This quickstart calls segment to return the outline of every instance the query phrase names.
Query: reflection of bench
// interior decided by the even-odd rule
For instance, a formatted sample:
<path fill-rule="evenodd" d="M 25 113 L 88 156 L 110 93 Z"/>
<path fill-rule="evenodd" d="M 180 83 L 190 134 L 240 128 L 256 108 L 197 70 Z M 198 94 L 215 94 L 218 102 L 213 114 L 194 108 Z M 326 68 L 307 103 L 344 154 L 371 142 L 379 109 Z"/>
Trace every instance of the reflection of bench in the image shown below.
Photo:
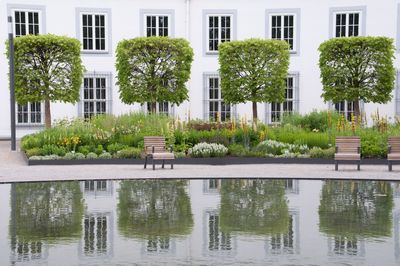
<path fill-rule="evenodd" d="M 166 160 L 170 160 L 171 162 L 171 169 L 173 169 L 173 161 L 175 157 L 172 151 L 172 145 L 169 151 L 166 148 L 165 138 L 161 136 L 146 136 L 148 137 L 144 137 L 145 159 L 144 168 L 148 167 L 147 166 L 147 162 L 148 158 L 152 159 L 153 170 L 155 170 L 155 161 L 158 160 L 162 160 L 162 168 L 164 168 L 165 159 Z"/>
<path fill-rule="evenodd" d="M 360 159 L 361 161 L 360 152 L 360 139 L 361 138 L 352 136 L 348 137 L 349 136 L 345 136 L 341 137 L 336 137 L 336 150 L 334 160 L 335 158 L 335 169 L 337 172 L 339 162 L 353 162 L 357 163 L 357 170 L 360 170 Z"/>
<path fill-rule="evenodd" d="M 387 157 L 388 163 L 388 170 L 391 171 L 392 171 L 392 166 L 393 162 L 398 161 L 400 161 L 400 137 L 396 136 L 398 137 L 389 137 L 388 140 L 388 153 Z"/>

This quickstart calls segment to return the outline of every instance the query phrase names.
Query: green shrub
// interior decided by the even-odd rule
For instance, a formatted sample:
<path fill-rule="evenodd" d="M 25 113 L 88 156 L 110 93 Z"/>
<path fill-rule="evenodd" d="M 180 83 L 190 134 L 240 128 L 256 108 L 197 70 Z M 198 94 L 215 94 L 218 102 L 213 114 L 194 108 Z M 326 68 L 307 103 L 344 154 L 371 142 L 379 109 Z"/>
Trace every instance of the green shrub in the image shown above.
<path fill-rule="evenodd" d="M 67 152 L 63 158 L 63 159 L 68 160 L 74 160 L 75 158 L 75 153 L 73 152 Z"/>
<path fill-rule="evenodd" d="M 266 155 L 271 155 L 273 156 L 278 155 L 282 155 L 286 154 L 287 155 L 291 153 L 296 154 L 304 154 L 308 153 L 309 149 L 307 145 L 303 144 L 299 145 L 300 144 L 293 144 L 285 143 L 273 140 L 267 140 L 260 143 L 256 146 L 254 150 L 260 152 L 261 152 Z"/>
<path fill-rule="evenodd" d="M 97 155 L 101 155 L 104 151 L 103 147 L 100 143 L 94 151 Z"/>
<path fill-rule="evenodd" d="M 36 148 L 32 148 L 25 151 L 27 157 L 29 158 L 33 156 L 39 156 L 43 155 L 43 153 L 42 149 L 35 147 Z"/>
<path fill-rule="evenodd" d="M 94 147 L 90 145 L 82 145 L 84 146 L 79 146 L 78 148 L 78 152 L 83 153 L 81 154 L 87 155 L 89 153 L 94 151 Z"/>
<path fill-rule="evenodd" d="M 98 157 L 98 155 L 97 154 L 93 152 L 89 152 L 86 156 L 86 159 L 97 159 Z"/>
<path fill-rule="evenodd" d="M 50 155 L 54 154 L 62 157 L 63 156 L 67 153 L 67 149 L 65 147 L 54 145 L 56 144 L 47 144 L 42 147 L 42 155 Z"/>
<path fill-rule="evenodd" d="M 302 128 L 308 131 L 312 131 L 315 130 L 321 132 L 326 132 L 328 129 L 336 127 L 337 122 L 340 118 L 339 113 L 330 111 L 317 111 L 315 110 L 307 114 L 302 115 L 298 113 L 285 114 L 282 119 L 282 125 L 286 125 L 288 124 L 297 127 Z"/>
<path fill-rule="evenodd" d="M 229 154 L 233 156 L 238 156 L 240 157 L 248 155 L 249 151 L 250 150 L 246 149 L 243 145 L 239 144 L 232 144 L 228 146 Z"/>
<path fill-rule="evenodd" d="M 111 154 L 107 152 L 104 152 L 97 157 L 100 159 L 111 159 L 112 157 L 112 155 Z"/>
<path fill-rule="evenodd" d="M 125 148 L 117 152 L 117 158 L 139 158 L 141 157 L 142 149 L 133 147 L 127 147 L 129 148 Z"/>
<path fill-rule="evenodd" d="M 112 143 L 107 146 L 107 150 L 110 154 L 114 154 L 121 150 L 122 150 L 128 147 L 128 146 L 118 143 Z"/>
<path fill-rule="evenodd" d="M 42 147 L 38 137 L 37 138 L 36 134 L 31 134 L 33 135 L 28 135 L 24 136 L 21 140 L 21 145 L 20 145 L 22 150 L 25 151 L 29 149 Z"/>
<path fill-rule="evenodd" d="M 75 154 L 75 158 L 73 159 L 80 160 L 84 159 L 87 157 L 83 154 L 78 152 L 76 153 Z"/>
<path fill-rule="evenodd" d="M 311 158 L 333 158 L 335 153 L 335 147 L 333 147 L 326 149 L 322 149 L 318 147 L 313 147 L 310 151 L 309 153 Z"/>

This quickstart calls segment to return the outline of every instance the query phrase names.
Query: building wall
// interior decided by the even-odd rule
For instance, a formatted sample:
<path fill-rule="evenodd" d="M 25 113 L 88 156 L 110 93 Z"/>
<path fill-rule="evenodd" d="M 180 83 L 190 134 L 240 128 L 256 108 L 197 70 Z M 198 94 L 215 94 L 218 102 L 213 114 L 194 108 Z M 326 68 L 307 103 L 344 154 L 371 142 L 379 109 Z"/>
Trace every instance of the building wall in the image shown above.
<path fill-rule="evenodd" d="M 218 55 L 205 55 L 205 25 L 204 16 L 205 12 L 234 12 L 236 19 L 234 31 L 238 40 L 249 38 L 266 38 L 266 20 L 268 11 L 299 10 L 300 22 L 298 33 L 299 45 L 297 53 L 290 56 L 289 72 L 298 74 L 299 95 L 298 99 L 299 113 L 306 113 L 316 109 L 323 110 L 329 107 L 328 103 L 324 103 L 321 97 L 322 89 L 319 74 L 317 49 L 320 43 L 330 38 L 332 33 L 330 18 L 331 11 L 338 8 L 361 7 L 365 9 L 365 34 L 372 36 L 388 36 L 396 40 L 398 32 L 398 9 L 400 1 L 394 0 L 375 1 L 371 0 L 328 0 L 324 1 L 310 0 L 303 1 L 291 0 L 276 1 L 212 0 L 171 0 L 167 1 L 157 0 L 146 1 L 110 0 L 99 1 L 87 0 L 80 1 L 22 0 L 18 1 L 8 0 L 0 4 L 0 19 L 4 22 L 0 28 L 0 51 L 5 51 L 5 43 L 7 32 L 6 18 L 10 8 L 15 5 L 28 6 L 38 5 L 45 8 L 44 32 L 73 37 L 78 37 L 77 10 L 90 8 L 109 10 L 111 26 L 111 43 L 108 54 L 82 54 L 82 59 L 87 71 L 99 73 L 104 72 L 111 73 L 111 84 L 112 98 L 111 113 L 118 114 L 144 109 L 138 104 L 128 105 L 121 103 L 116 82 L 115 59 L 115 49 L 119 41 L 143 35 L 141 16 L 142 10 L 173 10 L 174 25 L 173 36 L 187 38 L 194 50 L 191 79 L 188 83 L 190 100 L 175 108 L 174 114 L 185 120 L 190 113 L 191 118 L 204 118 L 204 74 L 218 72 Z M 0 138 L 9 136 L 10 121 L 8 79 L 8 67 L 5 53 L 0 53 Z M 78 105 L 59 103 L 52 103 L 52 119 L 78 116 Z M 395 97 L 390 103 L 382 105 L 368 103 L 364 105 L 367 116 L 378 109 L 381 115 L 395 116 Z M 237 105 L 237 116 L 251 118 L 251 103 Z M 37 127 L 18 127 L 17 135 L 20 136 L 38 129 Z M 266 105 L 259 103 L 258 114 L 260 119 L 266 121 Z M 396 58 L 396 68 L 400 63 Z"/>

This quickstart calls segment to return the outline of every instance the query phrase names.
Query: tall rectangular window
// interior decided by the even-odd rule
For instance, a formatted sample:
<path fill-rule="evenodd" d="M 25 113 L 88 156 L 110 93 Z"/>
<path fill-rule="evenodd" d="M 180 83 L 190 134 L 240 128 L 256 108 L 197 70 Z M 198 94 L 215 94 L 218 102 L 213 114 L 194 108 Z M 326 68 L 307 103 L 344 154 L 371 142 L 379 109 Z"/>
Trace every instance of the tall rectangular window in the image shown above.
<path fill-rule="evenodd" d="M 295 95 L 294 91 L 294 77 L 289 77 L 286 79 L 285 98 L 285 99 L 283 103 L 271 103 L 271 122 L 280 122 L 284 114 L 292 113 L 295 111 L 294 108 Z"/>
<path fill-rule="evenodd" d="M 107 29 L 106 25 L 107 21 L 106 14 L 83 13 L 81 14 L 82 36 L 81 34 L 83 49 L 85 51 L 107 51 L 106 31 Z"/>
<path fill-rule="evenodd" d="M 146 15 L 145 18 L 146 35 L 147 37 L 154 36 L 169 36 L 169 16 L 167 15 Z"/>
<path fill-rule="evenodd" d="M 231 41 L 232 37 L 232 15 L 207 15 L 207 21 L 208 51 L 211 52 L 218 51 L 218 46 L 219 44 L 227 41 Z"/>
<path fill-rule="evenodd" d="M 360 28 L 361 26 L 360 24 L 361 12 L 356 12 L 352 11 L 346 12 L 338 12 L 334 13 L 334 21 L 335 19 L 334 27 L 335 37 L 346 37 L 359 36 L 361 32 Z M 334 104 L 335 110 L 344 116 L 349 122 L 353 113 L 354 115 L 354 101 L 341 101 Z"/>
<path fill-rule="evenodd" d="M 295 15 L 293 14 L 289 14 L 285 15 L 271 15 L 271 24 L 270 22 L 271 28 L 271 39 L 280 40 L 284 40 L 289 43 L 290 50 L 295 50 L 295 41 L 294 43 L 295 35 Z"/>
<path fill-rule="evenodd" d="M 84 118 L 87 119 L 91 118 L 94 115 L 104 114 L 110 112 L 109 108 L 110 102 L 110 84 L 108 75 L 99 75 L 88 75 L 84 78 L 83 82 L 83 86 L 81 96 L 81 113 Z"/>
<path fill-rule="evenodd" d="M 40 11 L 26 10 L 13 10 L 14 20 L 15 37 L 18 37 L 30 34 L 35 35 L 40 34 L 40 17 L 41 13 Z M 29 102 L 25 104 L 17 104 L 17 124 L 22 125 L 38 125 L 43 124 L 42 113 L 42 106 L 41 102 Z"/>
<path fill-rule="evenodd" d="M 220 78 L 216 75 L 214 76 L 208 76 L 206 79 L 206 85 L 205 89 L 206 97 L 206 117 L 211 121 L 222 121 L 220 122 L 230 121 L 232 116 L 232 109 L 231 105 L 224 102 L 222 92 L 220 86 Z"/>

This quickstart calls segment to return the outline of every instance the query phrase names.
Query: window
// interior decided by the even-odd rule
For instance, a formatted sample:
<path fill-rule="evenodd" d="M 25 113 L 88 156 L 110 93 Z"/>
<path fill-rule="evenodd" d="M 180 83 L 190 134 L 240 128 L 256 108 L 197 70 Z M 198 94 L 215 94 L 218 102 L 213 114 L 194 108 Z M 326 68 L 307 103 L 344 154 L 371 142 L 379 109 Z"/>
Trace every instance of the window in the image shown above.
<path fill-rule="evenodd" d="M 169 36 L 169 16 L 167 15 L 146 15 L 145 18 L 146 35 L 147 37 L 154 36 Z"/>
<path fill-rule="evenodd" d="M 30 34 L 35 35 L 40 34 L 40 19 L 41 11 L 27 10 L 13 10 L 14 20 L 15 37 L 18 37 Z M 29 102 L 26 104 L 17 104 L 17 125 L 42 125 L 43 123 L 42 102 Z"/>
<path fill-rule="evenodd" d="M 223 100 L 223 96 L 220 87 L 220 80 L 218 75 L 210 75 L 206 76 L 205 83 L 205 97 L 206 101 L 205 112 L 205 119 L 212 121 L 222 121 L 220 122 L 230 121 L 232 117 L 232 105 L 226 104 Z"/>
<path fill-rule="evenodd" d="M 298 110 L 298 74 L 290 76 L 286 79 L 285 98 L 284 103 L 279 103 L 273 102 L 267 105 L 267 122 L 274 123 L 279 123 L 285 113 L 292 113 Z"/>
<path fill-rule="evenodd" d="M 330 37 L 349 37 L 356 36 L 365 35 L 365 21 L 366 7 L 349 7 L 347 8 L 335 8 L 331 9 L 331 27 L 333 31 Z M 339 101 L 341 102 L 332 103 L 336 111 L 345 116 L 346 119 L 350 121 L 352 116 L 354 113 L 354 109 L 355 101 Z"/>
<path fill-rule="evenodd" d="M 232 248 L 231 242 L 232 242 L 231 236 L 229 233 L 221 232 L 220 231 L 220 218 L 218 214 L 214 213 L 209 213 L 208 220 L 208 250 L 210 251 L 223 250 L 231 250 Z"/>
<path fill-rule="evenodd" d="M 95 115 L 110 113 L 110 75 L 106 74 L 87 74 L 84 78 L 83 83 L 83 87 L 81 93 L 80 114 L 86 119 L 88 119 Z"/>
<path fill-rule="evenodd" d="M 290 50 L 294 50 L 294 25 L 295 15 L 272 15 L 271 18 L 271 39 L 282 40 L 283 40 L 287 41 L 290 47 Z"/>
<path fill-rule="evenodd" d="M 278 40 L 282 40 L 286 41 L 289 45 L 289 49 L 291 54 L 298 54 L 300 45 L 299 39 L 300 33 L 300 9 L 267 9 L 266 12 L 266 38 L 271 39 Z"/>
<path fill-rule="evenodd" d="M 360 30 L 360 12 L 346 12 L 344 13 L 335 13 L 335 37 L 344 37 L 359 36 Z"/>
<path fill-rule="evenodd" d="M 88 51 L 107 51 L 106 43 L 106 14 L 101 14 L 81 13 L 82 36 L 82 40 L 83 50 Z"/>
<path fill-rule="evenodd" d="M 208 18 L 208 51 L 218 51 L 218 46 L 219 44 L 227 41 L 231 41 L 231 16 L 215 15 L 209 15 Z"/>
<path fill-rule="evenodd" d="M 170 103 L 166 101 L 161 101 L 163 102 L 159 102 L 155 103 L 156 107 L 156 109 L 155 113 L 158 114 L 163 114 L 168 116 L 169 115 L 173 115 L 173 104 Z M 152 107 L 152 103 L 148 102 L 145 105 L 145 111 L 146 109 L 147 113 L 151 113 L 153 112 Z"/>

